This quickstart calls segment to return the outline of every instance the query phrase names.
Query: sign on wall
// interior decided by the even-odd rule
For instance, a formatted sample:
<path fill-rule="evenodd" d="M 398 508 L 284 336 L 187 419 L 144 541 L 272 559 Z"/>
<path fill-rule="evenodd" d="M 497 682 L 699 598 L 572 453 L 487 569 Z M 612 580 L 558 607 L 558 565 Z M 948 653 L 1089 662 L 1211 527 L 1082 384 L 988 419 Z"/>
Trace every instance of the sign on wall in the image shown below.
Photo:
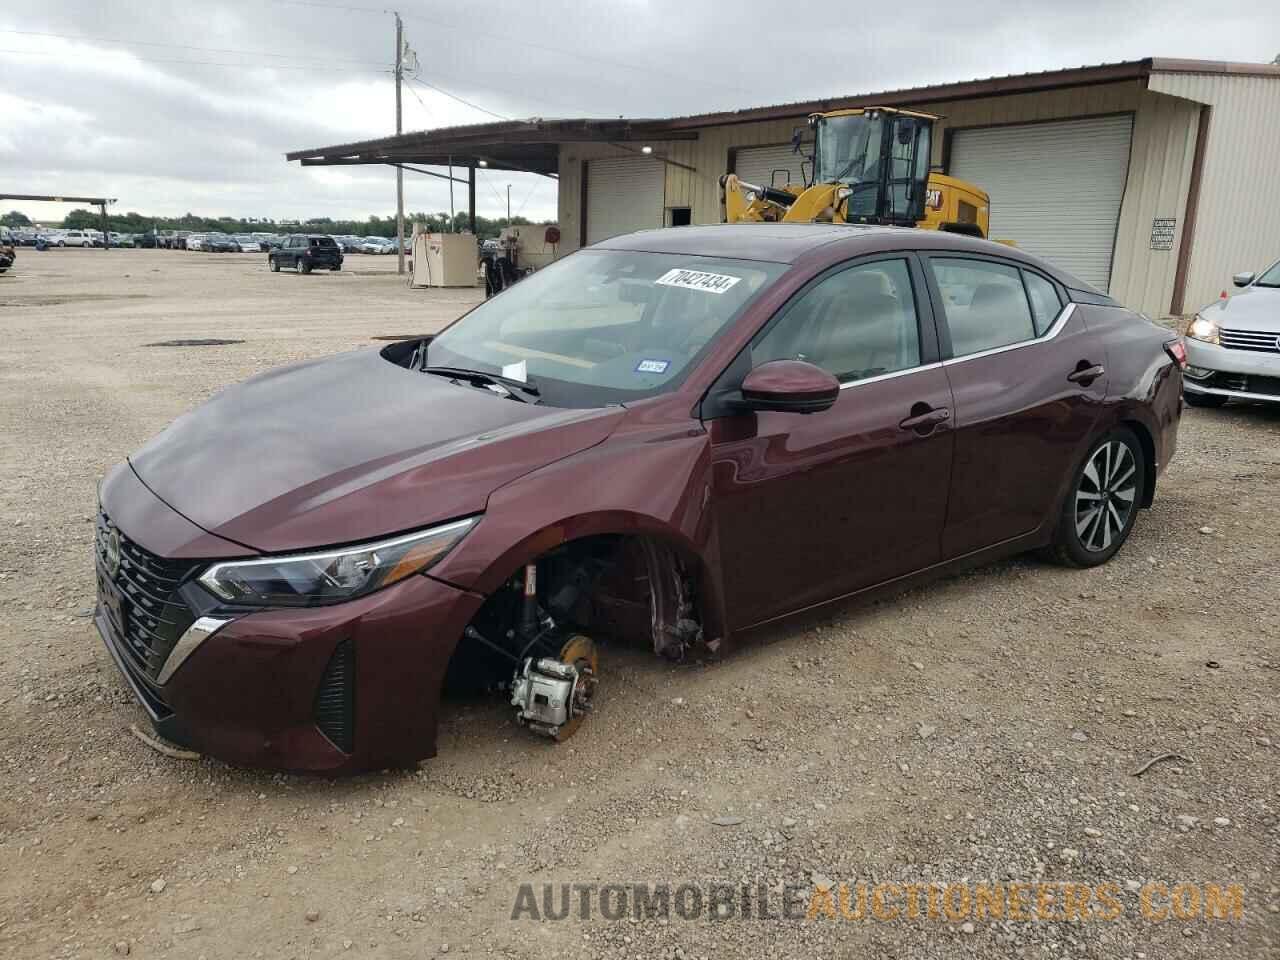
<path fill-rule="evenodd" d="M 1150 250 L 1172 250 L 1176 223 L 1176 218 L 1154 218 L 1152 224 L 1150 243 Z"/>

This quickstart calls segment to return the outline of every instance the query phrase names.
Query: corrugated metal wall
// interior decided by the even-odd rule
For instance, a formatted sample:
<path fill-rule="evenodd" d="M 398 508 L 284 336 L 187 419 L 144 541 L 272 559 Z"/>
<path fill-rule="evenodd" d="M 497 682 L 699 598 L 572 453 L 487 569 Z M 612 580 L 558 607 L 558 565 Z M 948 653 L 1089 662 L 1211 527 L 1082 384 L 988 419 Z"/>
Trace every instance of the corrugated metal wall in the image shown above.
<path fill-rule="evenodd" d="M 1151 221 L 1158 216 L 1183 219 L 1196 131 L 1197 105 L 1145 91 L 1139 80 L 1008 96 L 915 105 L 943 118 L 935 129 L 934 163 L 942 163 L 946 129 L 997 125 L 1133 112 L 1135 123 L 1129 176 L 1119 224 L 1111 286 L 1115 295 L 1129 306 L 1157 315 L 1168 311 L 1178 250 L 1163 251 L 1150 251 Z M 718 179 L 728 168 L 730 148 L 787 143 L 803 118 L 702 128 L 698 140 L 652 144 L 656 153 L 697 169 L 689 170 L 667 164 L 665 179 L 665 207 L 690 206 L 694 223 L 718 223 L 721 218 Z M 579 242 L 582 161 L 597 157 L 634 156 L 634 152 L 604 144 L 568 143 L 560 148 L 559 215 L 565 253 L 577 248 Z M 1273 164 L 1280 152 L 1273 147 L 1269 154 Z M 1202 196 L 1201 223 L 1206 213 Z"/>
<path fill-rule="evenodd" d="M 1223 288 L 1230 288 L 1230 276 L 1237 271 L 1261 269 L 1280 257 L 1280 122 L 1280 78 L 1199 74 L 1151 74 L 1148 89 L 1212 106 L 1184 307 L 1188 313 L 1214 299 Z"/>
<path fill-rule="evenodd" d="M 1156 317 L 1168 315 L 1181 243 L 1200 105 L 1144 91 L 1135 118 L 1128 180 L 1117 231 L 1110 293 L 1122 303 Z M 1151 233 L 1155 219 L 1176 219 L 1172 250 L 1151 250 Z"/>

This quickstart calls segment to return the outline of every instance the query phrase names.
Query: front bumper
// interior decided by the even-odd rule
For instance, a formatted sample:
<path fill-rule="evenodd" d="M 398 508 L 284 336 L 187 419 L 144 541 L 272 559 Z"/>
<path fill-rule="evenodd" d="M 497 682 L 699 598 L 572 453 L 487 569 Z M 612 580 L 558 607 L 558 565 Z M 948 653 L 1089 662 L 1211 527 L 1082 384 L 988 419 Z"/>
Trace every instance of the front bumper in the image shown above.
<path fill-rule="evenodd" d="M 94 620 L 105 646 L 159 735 L 228 762 L 277 770 L 337 774 L 402 765 L 434 755 L 439 697 L 447 667 L 459 638 L 482 604 L 484 598 L 425 575 L 415 575 L 365 597 L 325 607 L 263 610 L 227 609 L 193 580 L 210 561 L 245 555 L 246 549 L 203 531 L 161 502 L 125 463 L 110 473 L 101 487 L 103 513 L 95 555 L 99 597 Z M 231 620 L 212 633 L 183 641 L 189 628 L 204 616 Z"/>
<path fill-rule="evenodd" d="M 1214 395 L 1240 399 L 1280 402 L 1280 352 L 1270 353 L 1228 348 L 1187 337 L 1183 339 L 1187 350 L 1188 370 L 1184 372 L 1184 390 L 1191 393 Z"/>
<path fill-rule="evenodd" d="M 110 654 L 157 731 L 165 738 L 231 763 L 287 771 L 340 774 L 407 764 L 435 755 L 438 703 L 446 669 L 457 641 L 484 599 L 421 574 L 358 600 L 328 607 L 262 611 L 241 615 L 204 639 L 163 686 L 157 683 L 134 663 L 104 602 L 99 603 L 94 622 Z"/>

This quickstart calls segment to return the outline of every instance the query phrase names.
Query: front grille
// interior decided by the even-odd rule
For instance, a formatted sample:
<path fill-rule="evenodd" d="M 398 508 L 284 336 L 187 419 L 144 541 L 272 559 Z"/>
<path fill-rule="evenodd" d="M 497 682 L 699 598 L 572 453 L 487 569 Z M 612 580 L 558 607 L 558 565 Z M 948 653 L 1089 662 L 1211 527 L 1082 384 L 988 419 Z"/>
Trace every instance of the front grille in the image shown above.
<path fill-rule="evenodd" d="M 349 638 L 339 643 L 327 664 L 316 695 L 314 707 L 314 719 L 319 728 L 342 752 L 351 753 L 354 747 L 354 711 L 355 655 L 353 642 Z"/>
<path fill-rule="evenodd" d="M 1273 377 L 1224 372 L 1217 372 L 1210 378 L 1203 382 L 1206 386 L 1238 392 L 1280 398 L 1280 377 Z"/>
<path fill-rule="evenodd" d="M 1231 349 L 1265 353 L 1280 353 L 1280 332 L 1269 332 L 1220 329 L 1219 334 L 1219 339 L 1221 346 Z"/>
<path fill-rule="evenodd" d="M 99 577 L 113 585 L 120 598 L 120 603 L 107 602 L 103 604 L 122 643 L 122 651 L 132 661 L 132 665 L 150 680 L 155 680 L 177 641 L 197 617 L 184 601 L 177 590 L 202 564 L 188 560 L 168 560 L 151 553 L 127 537 L 103 511 L 98 516 L 95 544 L 96 563 Z M 112 572 L 112 537 L 118 538 L 118 567 Z"/>

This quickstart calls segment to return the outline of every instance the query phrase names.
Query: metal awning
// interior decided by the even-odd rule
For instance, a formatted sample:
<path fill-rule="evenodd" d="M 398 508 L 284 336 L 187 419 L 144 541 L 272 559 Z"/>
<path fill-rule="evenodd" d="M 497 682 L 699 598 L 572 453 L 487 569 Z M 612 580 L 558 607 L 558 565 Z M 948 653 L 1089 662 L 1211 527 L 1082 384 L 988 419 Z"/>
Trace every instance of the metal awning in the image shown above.
<path fill-rule="evenodd" d="M 558 170 L 558 144 L 570 142 L 603 142 L 623 145 L 654 140 L 692 140 L 698 137 L 697 131 L 679 129 L 669 120 L 538 119 L 534 118 L 436 129 L 287 153 L 286 158 L 306 166 L 386 164 L 452 165 L 464 167 L 474 164 L 491 169 L 529 172 L 555 177 Z"/>

